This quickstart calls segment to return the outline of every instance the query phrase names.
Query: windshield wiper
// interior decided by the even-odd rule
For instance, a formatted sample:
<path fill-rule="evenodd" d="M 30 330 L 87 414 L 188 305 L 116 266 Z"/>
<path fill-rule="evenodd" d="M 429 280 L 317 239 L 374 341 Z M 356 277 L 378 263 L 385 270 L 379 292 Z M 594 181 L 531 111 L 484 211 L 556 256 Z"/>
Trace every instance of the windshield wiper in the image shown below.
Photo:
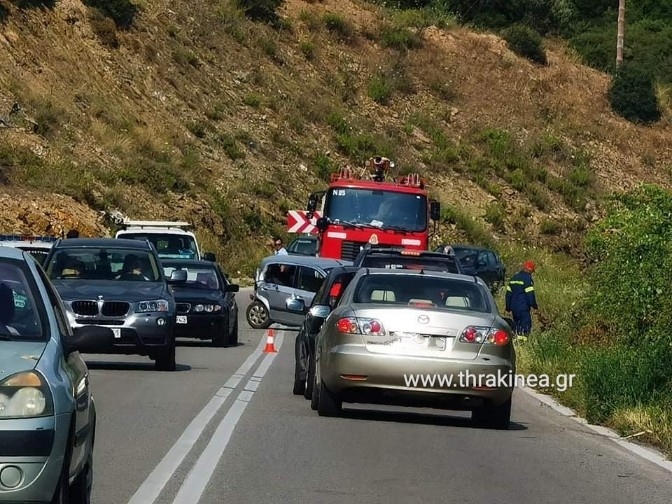
<path fill-rule="evenodd" d="M 385 225 L 381 227 L 385 230 L 389 230 L 398 231 L 403 233 L 407 233 L 411 232 L 410 230 L 406 228 L 401 226 L 391 225 Z"/>

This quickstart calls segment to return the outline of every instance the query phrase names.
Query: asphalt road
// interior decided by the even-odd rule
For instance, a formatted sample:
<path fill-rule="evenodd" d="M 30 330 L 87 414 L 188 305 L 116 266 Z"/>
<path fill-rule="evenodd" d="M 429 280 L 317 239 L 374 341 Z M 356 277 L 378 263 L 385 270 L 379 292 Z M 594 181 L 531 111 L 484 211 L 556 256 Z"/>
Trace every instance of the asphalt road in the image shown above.
<path fill-rule="evenodd" d="M 360 406 L 348 408 L 344 418 L 322 418 L 310 409 L 308 400 L 292 395 L 294 331 L 278 329 L 275 340 L 278 354 L 263 354 L 266 332 L 249 329 L 244 317 L 248 290 L 238 293 L 240 312 L 240 345 L 236 348 L 213 348 L 206 342 L 183 340 L 177 350 L 178 372 L 157 372 L 146 357 L 87 356 L 98 414 L 93 503 L 98 504 L 139 504 L 302 503 L 426 503 L 532 504 L 672 503 L 672 479 L 669 473 L 519 392 L 514 393 L 513 426 L 510 431 L 490 431 L 471 427 L 467 414 Z"/>

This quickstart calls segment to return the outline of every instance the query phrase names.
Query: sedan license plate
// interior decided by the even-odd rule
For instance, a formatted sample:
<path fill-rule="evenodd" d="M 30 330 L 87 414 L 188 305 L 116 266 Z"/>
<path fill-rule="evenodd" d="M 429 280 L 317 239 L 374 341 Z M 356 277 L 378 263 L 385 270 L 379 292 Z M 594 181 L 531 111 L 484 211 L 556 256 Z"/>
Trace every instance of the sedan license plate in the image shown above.
<path fill-rule="evenodd" d="M 115 339 L 120 339 L 121 337 L 121 329 L 119 328 L 112 328 L 112 331 Z"/>
<path fill-rule="evenodd" d="M 182 315 L 178 315 L 177 318 L 176 322 L 179 324 L 187 324 L 187 316 Z"/>
<path fill-rule="evenodd" d="M 398 338 L 395 342 L 395 346 L 407 349 L 411 349 L 420 350 L 424 349 L 429 350 L 436 350 L 441 351 L 446 349 L 446 338 L 444 337 L 427 336 L 419 334 L 409 333 L 394 333 Z"/>

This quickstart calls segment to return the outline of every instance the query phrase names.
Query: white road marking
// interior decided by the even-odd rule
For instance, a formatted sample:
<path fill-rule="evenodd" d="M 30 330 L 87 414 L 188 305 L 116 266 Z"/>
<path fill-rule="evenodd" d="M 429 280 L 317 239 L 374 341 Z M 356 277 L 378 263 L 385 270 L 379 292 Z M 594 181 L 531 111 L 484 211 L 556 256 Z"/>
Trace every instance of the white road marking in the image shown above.
<path fill-rule="evenodd" d="M 251 369 L 261 355 L 267 338 L 263 335 L 258 346 L 234 374 L 190 423 L 175 443 L 130 499 L 128 504 L 152 504 L 156 500 L 167 483 L 193 447 L 211 420 L 223 405 L 228 397 L 242 379 Z"/>
<path fill-rule="evenodd" d="M 172 504 L 194 504 L 198 503 L 214 472 L 219 461 L 222 456 L 238 422 L 254 393 L 249 387 L 251 383 L 259 384 L 250 379 L 238 396 L 218 427 L 208 444 L 182 484 Z M 271 353 L 266 356 L 254 373 L 254 377 L 261 379 L 267 372 L 278 353 Z M 276 338 L 276 350 L 280 350 L 284 337 L 284 333 L 280 333 Z"/>
<path fill-rule="evenodd" d="M 672 473 L 672 461 L 668 460 L 662 453 L 657 450 L 651 449 L 623 439 L 616 431 L 605 427 L 591 424 L 586 420 L 578 416 L 576 412 L 570 408 L 563 406 L 550 396 L 545 394 L 542 394 L 533 389 L 527 387 L 523 387 L 518 389 L 523 391 L 562 415 L 570 418 L 582 424 L 587 428 L 613 441 L 625 449 L 635 454 Z"/>

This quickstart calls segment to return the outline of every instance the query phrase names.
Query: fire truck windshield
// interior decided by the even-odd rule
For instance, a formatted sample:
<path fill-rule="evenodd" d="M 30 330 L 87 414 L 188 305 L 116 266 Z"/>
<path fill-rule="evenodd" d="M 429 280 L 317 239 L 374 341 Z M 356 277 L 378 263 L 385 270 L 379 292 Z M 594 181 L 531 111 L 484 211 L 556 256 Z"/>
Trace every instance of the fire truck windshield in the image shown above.
<path fill-rule="evenodd" d="M 332 188 L 327 192 L 324 209 L 324 215 L 334 224 L 343 223 L 366 226 L 401 229 L 412 232 L 424 231 L 427 227 L 427 198 L 423 195 L 405 193 L 374 189 L 350 188 Z"/>

